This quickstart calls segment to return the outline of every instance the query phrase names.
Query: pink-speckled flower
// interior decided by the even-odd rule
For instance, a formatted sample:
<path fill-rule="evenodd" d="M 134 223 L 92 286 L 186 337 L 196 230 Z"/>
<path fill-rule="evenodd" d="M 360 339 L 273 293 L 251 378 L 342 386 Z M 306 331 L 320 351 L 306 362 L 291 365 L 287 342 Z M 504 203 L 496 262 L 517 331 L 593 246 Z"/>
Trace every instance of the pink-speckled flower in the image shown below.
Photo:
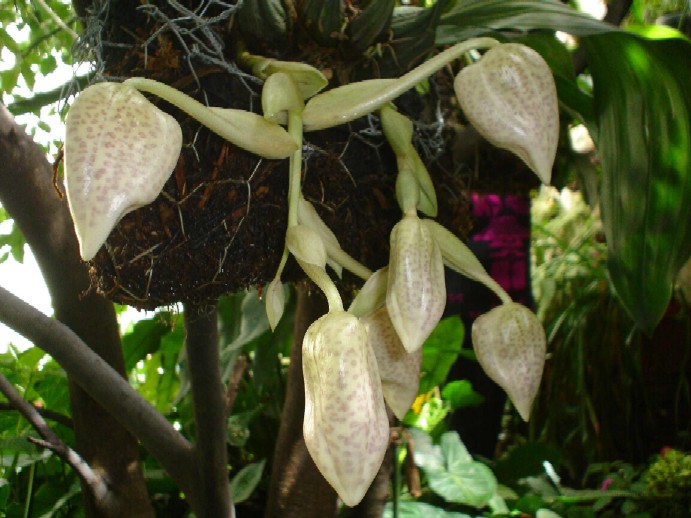
<path fill-rule="evenodd" d="M 306 332 L 303 343 L 303 370 L 305 386 L 305 409 L 303 433 L 307 448 L 319 470 L 336 491 L 346 505 L 353 506 L 360 502 L 378 471 L 389 443 L 389 423 L 382 393 L 376 358 L 368 343 L 366 328 L 357 317 L 343 311 L 332 311 L 315 321 Z"/>
<path fill-rule="evenodd" d="M 181 129 L 175 119 L 157 108 L 135 89 L 127 85 L 115 83 L 99 83 L 86 88 L 75 100 L 67 116 L 64 148 L 66 193 L 83 259 L 88 260 L 94 257 L 114 227 L 125 214 L 154 200 L 158 195 L 177 163 L 182 143 Z"/>
<path fill-rule="evenodd" d="M 514 153 L 526 163 L 545 184 L 549 184 L 559 136 L 559 124 L 558 101 L 555 83 L 550 68 L 541 56 L 531 48 L 521 44 L 509 43 L 493 47 L 476 63 L 464 68 L 455 79 L 454 87 L 461 106 L 468 119 L 481 135 L 491 143 Z"/>
<path fill-rule="evenodd" d="M 476 319 L 472 327 L 472 340 L 477 359 L 489 377 L 505 390 L 524 421 L 529 419 L 532 404 L 540 385 L 545 361 L 546 347 L 546 339 L 544 329 L 535 314 L 521 304 L 512 302 L 502 304 Z"/>
<path fill-rule="evenodd" d="M 439 247 L 429 230 L 415 214 L 407 214 L 392 230 L 390 240 L 390 255 L 386 303 L 391 321 L 406 350 L 412 353 L 419 349 L 440 320 L 446 303 L 446 295 L 443 260 Z"/>
<path fill-rule="evenodd" d="M 384 397 L 394 413 L 399 419 L 403 419 L 418 395 L 422 348 L 410 353 L 405 349 L 392 324 L 385 305 L 373 313 L 362 319 L 367 331 L 369 343 L 376 356 Z"/>

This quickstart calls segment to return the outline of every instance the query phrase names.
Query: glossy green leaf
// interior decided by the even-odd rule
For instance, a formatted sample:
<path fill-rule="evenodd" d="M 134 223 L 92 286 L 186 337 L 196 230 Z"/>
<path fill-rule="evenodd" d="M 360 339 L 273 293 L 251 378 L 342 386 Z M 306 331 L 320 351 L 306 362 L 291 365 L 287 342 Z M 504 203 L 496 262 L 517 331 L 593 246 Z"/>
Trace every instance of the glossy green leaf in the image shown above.
<path fill-rule="evenodd" d="M 434 330 L 423 344 L 423 356 L 421 370 L 419 393 L 424 394 L 445 381 L 451 367 L 455 362 L 461 349 L 464 335 L 464 326 L 459 317 L 450 317 L 440 321 Z"/>
<path fill-rule="evenodd" d="M 437 31 L 436 45 L 450 44 L 483 34 L 504 29 L 517 30 L 546 29 L 558 30 L 581 36 L 619 30 L 616 27 L 606 24 L 555 0 L 458 0 L 450 10 L 442 15 Z"/>
<path fill-rule="evenodd" d="M 591 36 L 584 40 L 594 84 L 595 104 L 599 127 L 598 147 L 603 175 L 601 194 L 602 215 L 608 246 L 608 263 L 610 276 L 620 300 L 641 329 L 650 334 L 663 316 L 671 297 L 674 277 L 691 253 L 691 90 L 689 81 L 691 66 L 691 43 L 681 38 L 655 41 L 624 33 Z"/>
<path fill-rule="evenodd" d="M 230 483 L 230 488 L 232 497 L 235 504 L 242 502 L 248 499 L 260 481 L 265 463 L 265 459 L 259 462 L 250 464 L 242 468 L 233 478 Z"/>

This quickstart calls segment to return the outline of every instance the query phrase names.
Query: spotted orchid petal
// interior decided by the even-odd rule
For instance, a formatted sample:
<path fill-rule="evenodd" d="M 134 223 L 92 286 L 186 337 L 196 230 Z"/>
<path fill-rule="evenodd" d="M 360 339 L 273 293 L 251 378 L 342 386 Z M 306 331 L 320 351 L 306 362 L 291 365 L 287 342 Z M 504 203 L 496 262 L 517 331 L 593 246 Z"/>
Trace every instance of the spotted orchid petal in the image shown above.
<path fill-rule="evenodd" d="M 392 230 L 390 240 L 390 255 L 386 303 L 392 323 L 406 350 L 412 352 L 418 350 L 440 320 L 445 306 L 446 295 L 443 260 L 439 247 L 427 227 L 423 225 L 417 215 L 408 214 Z"/>
<path fill-rule="evenodd" d="M 303 370 L 305 386 L 305 409 L 303 433 L 307 448 L 319 470 L 347 506 L 354 506 L 361 501 L 380 467 L 389 442 L 389 423 L 382 393 L 376 358 L 368 343 L 366 329 L 357 317 L 342 311 L 333 311 L 316 320 L 306 332 L 303 343 Z"/>
<path fill-rule="evenodd" d="M 399 419 L 403 419 L 418 395 L 422 348 L 410 353 L 405 349 L 392 324 L 386 307 L 382 307 L 362 320 L 367 330 L 369 343 L 376 356 L 384 398 Z"/>
<path fill-rule="evenodd" d="M 538 391 L 545 362 L 546 346 L 545 332 L 538 318 L 528 309 L 520 304 L 512 302 L 503 304 L 476 319 L 472 328 L 472 340 L 477 359 L 489 377 L 505 390 L 521 416 L 525 421 L 529 419 L 532 403 Z"/>
<path fill-rule="evenodd" d="M 558 101 L 555 84 L 550 68 L 538 53 L 525 45 L 510 43 L 493 47 L 476 63 L 463 68 L 454 81 L 454 87 L 461 106 L 468 119 L 483 137 L 496 146 L 513 152 L 527 164 L 545 184 L 549 184 L 557 147 L 559 132 Z"/>
<path fill-rule="evenodd" d="M 182 145 L 181 128 L 174 118 L 160 110 L 135 89 L 126 85 L 114 83 L 99 83 L 84 90 L 75 100 L 67 116 L 64 150 L 66 194 L 80 248 L 81 257 L 85 260 L 92 259 L 106 240 L 110 232 L 125 214 L 151 202 L 157 197 L 176 165 Z"/>

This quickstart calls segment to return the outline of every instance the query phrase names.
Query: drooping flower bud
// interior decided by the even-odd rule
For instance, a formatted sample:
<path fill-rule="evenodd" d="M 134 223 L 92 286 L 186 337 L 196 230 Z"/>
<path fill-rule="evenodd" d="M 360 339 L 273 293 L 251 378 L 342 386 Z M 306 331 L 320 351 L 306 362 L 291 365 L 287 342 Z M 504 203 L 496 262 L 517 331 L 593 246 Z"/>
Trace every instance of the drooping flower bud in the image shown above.
<path fill-rule="evenodd" d="M 546 346 L 545 332 L 539 320 L 531 311 L 521 304 L 512 302 L 503 304 L 476 319 L 472 327 L 472 340 L 477 359 L 489 377 L 505 390 L 521 416 L 525 421 L 529 419 L 532 403 L 538 391 L 545 362 Z"/>
<path fill-rule="evenodd" d="M 463 68 L 456 78 L 454 84 L 456 95 L 467 118 L 482 136 L 496 146 L 513 152 L 531 168 L 545 184 L 549 184 L 559 136 L 558 100 L 554 81 L 550 68 L 537 52 L 522 44 L 508 43 L 491 48 L 478 62 Z"/>
<path fill-rule="evenodd" d="M 407 214 L 392 230 L 390 240 L 390 254 L 386 304 L 393 325 L 407 351 L 412 352 L 418 350 L 440 320 L 445 306 L 446 296 L 444 269 L 441 252 L 430 232 L 415 214 Z"/>
<path fill-rule="evenodd" d="M 422 358 L 422 348 L 412 353 L 406 351 L 392 324 L 385 305 L 367 317 L 362 319 L 367 331 L 369 343 L 375 354 L 381 379 L 384 398 L 396 416 L 402 420 L 418 395 L 420 369 Z"/>
<path fill-rule="evenodd" d="M 265 292 L 265 305 L 267 317 L 272 331 L 275 330 L 284 312 L 286 302 L 285 297 L 285 291 L 279 277 L 277 275 L 267 286 Z"/>
<path fill-rule="evenodd" d="M 303 434 L 308 451 L 325 479 L 332 485 L 346 505 L 353 506 L 360 502 L 378 471 L 389 443 L 389 424 L 382 394 L 376 358 L 368 343 L 365 327 L 355 316 L 342 311 L 333 311 L 316 320 L 306 332 L 303 343 L 303 371 L 305 386 L 305 413 L 303 425 Z"/>
<path fill-rule="evenodd" d="M 135 89 L 125 84 L 111 83 L 99 83 L 86 88 L 75 100 L 71 107 L 66 120 L 65 157 L 65 185 L 67 197 L 83 259 L 90 260 L 95 256 L 113 228 L 126 213 L 152 202 L 156 198 L 176 165 L 182 145 L 181 128 L 175 119 L 157 108 Z"/>

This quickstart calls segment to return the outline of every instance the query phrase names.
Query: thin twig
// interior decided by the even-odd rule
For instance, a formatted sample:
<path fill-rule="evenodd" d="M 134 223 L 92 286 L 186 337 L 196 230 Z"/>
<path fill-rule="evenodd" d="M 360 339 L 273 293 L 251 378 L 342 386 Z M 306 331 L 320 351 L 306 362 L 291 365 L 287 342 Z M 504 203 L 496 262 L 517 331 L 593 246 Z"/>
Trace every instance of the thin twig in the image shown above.
<path fill-rule="evenodd" d="M 46 316 L 0 286 L 0 321 L 24 336 L 53 357 L 74 381 L 118 420 L 123 427 L 140 440 L 145 448 L 150 452 L 184 492 L 190 494 L 194 476 L 190 469 L 192 462 L 192 448 L 185 438 L 121 376 L 97 354 L 93 351 L 70 329 L 60 322 Z"/>
<path fill-rule="evenodd" d="M 37 412 L 44 418 L 67 427 L 69 428 L 73 428 L 73 423 L 71 418 L 64 414 L 48 409 L 46 409 L 33 405 Z M 0 402 L 0 411 L 17 411 L 20 409 L 9 403 Z"/>
<path fill-rule="evenodd" d="M 247 360 L 245 356 L 240 356 L 236 361 L 234 368 L 225 393 L 225 413 L 226 417 L 230 417 L 237 395 L 240 381 L 244 373 L 247 364 Z"/>
<path fill-rule="evenodd" d="M 27 420 L 39 434 L 43 437 L 44 441 L 34 438 L 28 438 L 29 441 L 49 449 L 71 466 L 78 475 L 90 489 L 96 501 L 103 503 L 114 497 L 102 475 L 94 471 L 80 455 L 66 445 L 58 435 L 50 428 L 34 406 L 23 398 L 9 381 L 0 373 L 0 390 L 8 400 Z"/>

